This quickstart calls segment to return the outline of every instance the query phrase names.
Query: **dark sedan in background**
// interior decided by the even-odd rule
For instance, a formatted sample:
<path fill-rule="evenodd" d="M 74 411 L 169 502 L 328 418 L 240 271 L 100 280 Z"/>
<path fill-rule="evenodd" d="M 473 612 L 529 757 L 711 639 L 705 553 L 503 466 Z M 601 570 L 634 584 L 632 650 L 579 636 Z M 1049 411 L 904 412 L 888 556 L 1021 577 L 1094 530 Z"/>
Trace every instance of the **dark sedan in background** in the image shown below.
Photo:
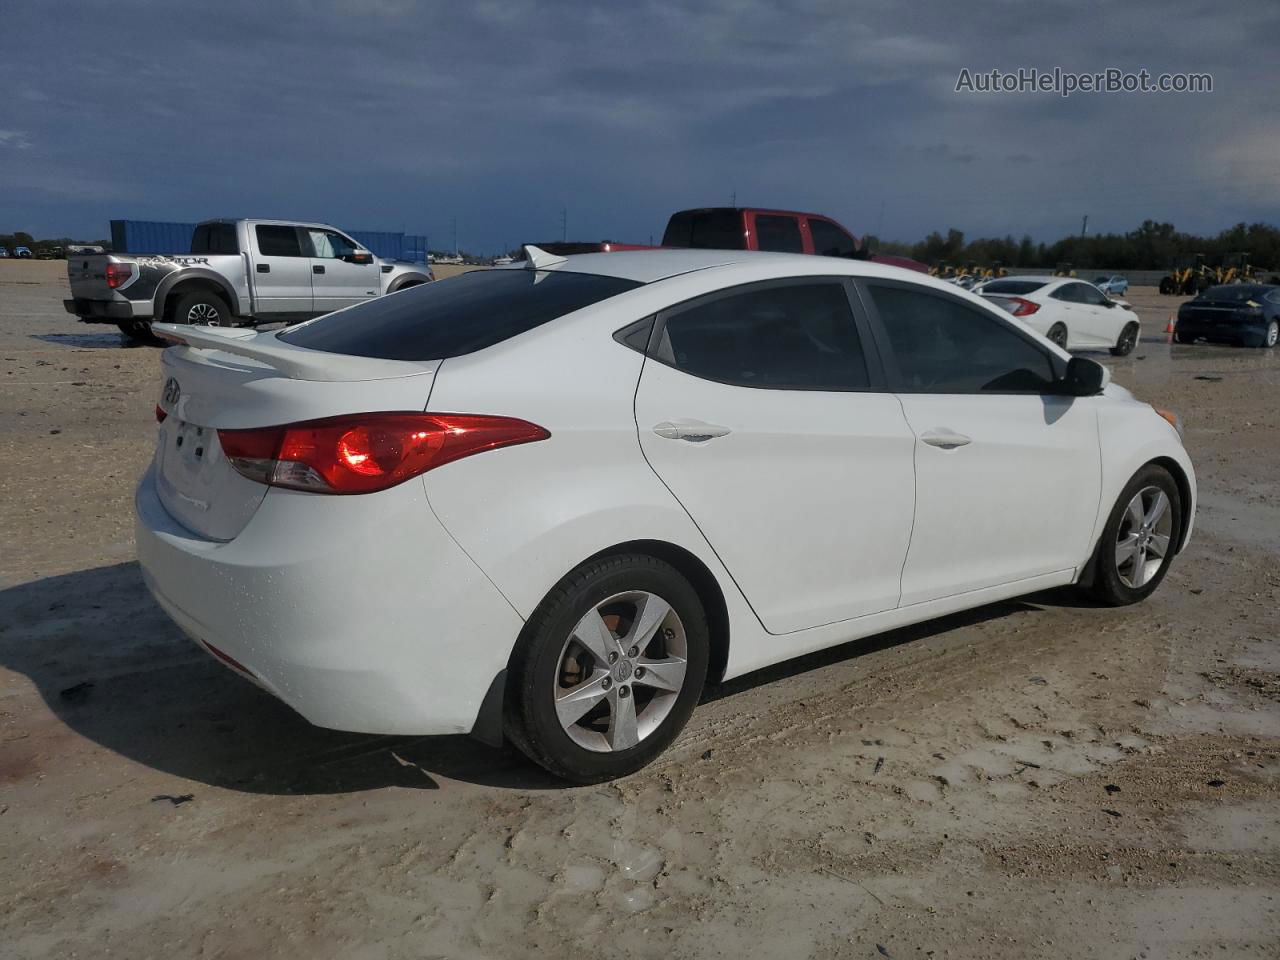
<path fill-rule="evenodd" d="M 1191 343 L 1198 339 L 1235 343 L 1239 345 L 1269 348 L 1275 347 L 1280 336 L 1280 286 L 1260 284 L 1230 284 L 1211 287 L 1180 306 L 1174 335 L 1177 343 Z"/>

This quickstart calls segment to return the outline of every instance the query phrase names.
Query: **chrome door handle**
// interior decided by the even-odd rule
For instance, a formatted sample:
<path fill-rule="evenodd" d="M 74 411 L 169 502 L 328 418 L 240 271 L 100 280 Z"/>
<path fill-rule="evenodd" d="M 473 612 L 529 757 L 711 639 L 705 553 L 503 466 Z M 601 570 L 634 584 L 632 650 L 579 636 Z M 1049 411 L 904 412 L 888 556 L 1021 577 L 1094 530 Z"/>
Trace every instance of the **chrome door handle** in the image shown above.
<path fill-rule="evenodd" d="M 923 443 L 946 450 L 957 448 L 971 443 L 971 438 L 945 428 L 937 428 L 921 435 L 920 439 Z"/>
<path fill-rule="evenodd" d="M 730 428 L 697 420 L 682 420 L 678 421 L 664 421 L 654 425 L 653 432 L 657 435 L 666 439 L 675 439 L 698 443 L 727 435 L 731 432 Z"/>

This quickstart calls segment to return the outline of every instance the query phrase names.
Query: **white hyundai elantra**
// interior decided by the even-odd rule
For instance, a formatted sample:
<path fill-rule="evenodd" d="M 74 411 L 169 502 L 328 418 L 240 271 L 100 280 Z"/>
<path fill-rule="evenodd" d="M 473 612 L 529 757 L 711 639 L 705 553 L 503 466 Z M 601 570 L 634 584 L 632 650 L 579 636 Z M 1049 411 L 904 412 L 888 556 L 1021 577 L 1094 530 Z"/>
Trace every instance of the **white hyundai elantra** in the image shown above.
<path fill-rule="evenodd" d="M 458 275 L 274 332 L 156 326 L 179 345 L 164 352 L 157 453 L 136 494 L 138 552 L 149 588 L 174 621 L 218 659 L 325 727 L 386 734 L 472 733 L 489 742 L 507 736 L 537 762 L 565 779 L 586 783 L 635 771 L 672 743 L 707 684 L 844 641 L 1045 588 L 1078 583 L 1104 604 L 1134 603 L 1154 591 L 1192 530 L 1196 482 L 1173 415 L 1136 400 L 1092 360 L 1071 357 L 981 298 L 919 274 L 865 262 L 790 255 L 688 250 L 551 257 L 533 248 L 526 264 Z"/>

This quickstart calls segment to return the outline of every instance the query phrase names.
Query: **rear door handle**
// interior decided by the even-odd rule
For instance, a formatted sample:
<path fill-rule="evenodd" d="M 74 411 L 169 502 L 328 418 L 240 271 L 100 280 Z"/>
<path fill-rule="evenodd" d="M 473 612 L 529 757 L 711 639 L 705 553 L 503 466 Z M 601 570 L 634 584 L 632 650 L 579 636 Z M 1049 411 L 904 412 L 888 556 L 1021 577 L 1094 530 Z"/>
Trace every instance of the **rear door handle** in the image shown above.
<path fill-rule="evenodd" d="M 256 271 L 259 273 L 269 273 L 271 269 L 270 264 L 264 263 L 258 263 L 256 266 Z"/>
<path fill-rule="evenodd" d="M 943 449 L 948 450 L 963 446 L 972 442 L 970 437 L 955 432 L 947 428 L 936 428 L 921 435 L 920 439 L 923 443 Z"/>
<path fill-rule="evenodd" d="M 654 425 L 653 432 L 662 438 L 682 440 L 698 443 L 725 436 L 731 432 L 730 428 L 697 420 L 680 420 L 675 422 L 669 421 L 664 421 Z"/>
<path fill-rule="evenodd" d="M 324 265 L 313 265 L 312 270 L 314 274 L 323 274 L 326 272 Z"/>

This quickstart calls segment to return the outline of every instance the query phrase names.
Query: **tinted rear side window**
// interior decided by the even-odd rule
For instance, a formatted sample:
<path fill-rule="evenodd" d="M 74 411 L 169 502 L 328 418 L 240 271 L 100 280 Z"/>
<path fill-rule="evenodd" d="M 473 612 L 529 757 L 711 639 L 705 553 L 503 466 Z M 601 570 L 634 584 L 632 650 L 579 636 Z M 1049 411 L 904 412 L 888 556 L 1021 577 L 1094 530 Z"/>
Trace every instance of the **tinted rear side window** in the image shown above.
<path fill-rule="evenodd" d="M 757 215 L 755 219 L 758 249 L 762 251 L 777 252 L 804 253 L 803 244 L 800 232 L 798 219 L 794 217 L 773 215 Z"/>
<path fill-rule="evenodd" d="M 208 255 L 223 254 L 239 254 L 239 250 L 235 225 L 230 223 L 199 224 L 194 230 L 191 247 L 192 254 Z"/>
<path fill-rule="evenodd" d="M 692 375 L 734 385 L 762 388 L 840 391 L 867 389 L 869 383 L 866 362 L 843 283 L 826 281 L 753 288 L 703 301 L 667 315 L 656 358 Z"/>
<path fill-rule="evenodd" d="M 670 219 L 663 240 L 663 246 L 704 249 L 721 249 L 742 250 L 745 242 L 741 211 L 734 209 L 703 209 L 677 212 Z"/>
<path fill-rule="evenodd" d="M 474 271 L 379 298 L 316 319 L 279 335 L 280 340 L 310 349 L 384 359 L 418 361 L 451 358 L 481 350 L 577 310 L 640 286 L 636 281 L 598 275 L 518 269 Z"/>
<path fill-rule="evenodd" d="M 257 241 L 260 253 L 265 256 L 298 257 L 304 256 L 297 231 L 293 226 L 271 225 L 259 225 L 255 228 Z"/>
<path fill-rule="evenodd" d="M 1007 279 L 1001 279 L 988 282 L 982 286 L 983 294 L 998 294 L 1023 295 L 1034 292 L 1045 285 L 1044 281 Z"/>

